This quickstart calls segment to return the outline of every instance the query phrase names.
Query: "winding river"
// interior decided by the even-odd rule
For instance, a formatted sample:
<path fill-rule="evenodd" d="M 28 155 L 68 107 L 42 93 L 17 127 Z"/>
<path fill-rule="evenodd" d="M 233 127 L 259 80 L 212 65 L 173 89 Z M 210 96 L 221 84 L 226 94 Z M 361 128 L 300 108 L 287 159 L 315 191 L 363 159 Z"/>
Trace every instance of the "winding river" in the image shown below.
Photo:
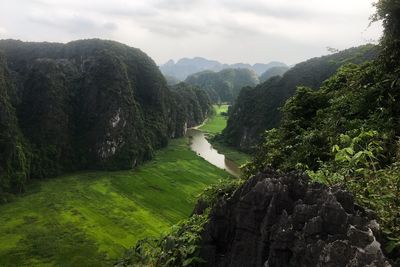
<path fill-rule="evenodd" d="M 186 137 L 187 135 L 190 141 L 190 146 L 193 151 L 198 155 L 217 167 L 225 170 L 232 175 L 236 177 L 240 177 L 240 170 L 237 164 L 226 158 L 225 155 L 221 154 L 215 149 L 211 145 L 206 138 L 204 133 L 200 130 L 193 128 L 187 130 Z"/>

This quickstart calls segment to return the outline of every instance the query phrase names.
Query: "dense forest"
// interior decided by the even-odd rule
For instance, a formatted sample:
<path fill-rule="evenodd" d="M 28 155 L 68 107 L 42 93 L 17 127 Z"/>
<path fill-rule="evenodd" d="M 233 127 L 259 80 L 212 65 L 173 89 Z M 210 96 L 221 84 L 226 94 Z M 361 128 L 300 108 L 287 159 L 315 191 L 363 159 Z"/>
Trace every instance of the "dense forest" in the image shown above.
<path fill-rule="evenodd" d="M 183 121 L 187 122 L 186 127 L 193 127 L 200 124 L 208 117 L 212 114 L 212 106 L 211 101 L 208 95 L 205 91 L 198 88 L 199 87 L 194 86 L 181 82 L 171 87 L 172 92 L 176 94 L 175 99 L 177 107 L 182 111 L 178 114 L 184 115 Z"/>
<path fill-rule="evenodd" d="M 247 151 L 259 141 L 259 136 L 266 130 L 278 126 L 281 118 L 281 113 L 280 109 L 288 98 L 294 95 L 297 86 L 305 86 L 316 89 L 340 67 L 348 63 L 356 63 L 358 64 L 376 57 L 377 49 L 372 45 L 367 45 L 345 50 L 338 53 L 318 58 L 314 58 L 298 64 L 289 70 L 281 77 L 273 77 L 254 88 L 250 87 L 243 88 L 231 110 L 227 126 L 223 133 L 222 138 L 228 144 Z"/>
<path fill-rule="evenodd" d="M 365 47 L 344 51 L 347 55 L 362 51 L 358 65 L 346 56 L 340 64 L 335 61 L 328 70 L 324 68 L 314 69 L 315 79 L 303 84 L 305 72 L 298 72 L 298 88 L 287 88 L 280 119 L 267 124 L 266 131 L 257 147 L 254 160 L 243 168 L 245 175 L 241 181 L 225 182 L 208 188 L 201 197 L 192 217 L 162 239 L 139 243 L 120 263 L 121 267 L 141 263 L 159 266 L 191 265 L 197 266 L 281 266 L 399 266 L 400 254 L 400 200 L 400 150 L 398 138 L 400 134 L 400 65 L 400 8 L 396 0 L 381 0 L 376 5 L 377 11 L 372 20 L 383 20 L 384 34 L 378 47 Z M 267 86 L 265 91 L 296 72 L 290 71 L 281 79 L 273 78 L 261 86 Z M 301 64 L 320 63 L 322 67 L 327 65 L 320 58 Z M 246 88 L 242 93 L 239 101 L 243 101 L 244 95 L 256 89 Z M 270 106 L 269 102 L 264 102 L 264 109 Z M 341 53 L 327 57 L 342 57 Z M 247 110 L 253 117 L 257 112 Z M 392 261 L 387 261 L 381 251 Z"/>
<path fill-rule="evenodd" d="M 190 84 L 195 85 L 206 91 L 209 95 L 213 103 L 228 102 L 233 103 L 238 95 L 241 89 L 246 86 L 254 86 L 258 84 L 259 80 L 257 74 L 253 71 L 248 69 L 242 68 L 237 69 L 226 69 L 219 72 L 205 71 L 191 75 L 184 81 Z"/>
<path fill-rule="evenodd" d="M 208 96 L 198 89 L 181 85 L 171 91 L 155 63 L 145 54 L 139 50 L 116 42 L 93 39 L 60 44 L 54 43 L 28 43 L 11 40 L 0 41 L 0 129 L 0 193 L 5 196 L 4 192 L 22 192 L 29 178 L 49 178 L 68 171 L 86 169 L 129 169 L 152 157 L 155 150 L 166 145 L 169 138 L 180 137 L 185 133 L 186 128 L 202 122 L 213 111 Z"/>

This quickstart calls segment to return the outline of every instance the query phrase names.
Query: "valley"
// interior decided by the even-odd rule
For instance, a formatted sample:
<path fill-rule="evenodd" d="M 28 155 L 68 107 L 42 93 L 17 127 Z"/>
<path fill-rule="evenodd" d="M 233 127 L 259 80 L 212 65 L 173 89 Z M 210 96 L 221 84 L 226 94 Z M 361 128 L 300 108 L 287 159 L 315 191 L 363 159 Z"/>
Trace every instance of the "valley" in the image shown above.
<path fill-rule="evenodd" d="M 0 9 L 0 186 L 0 267 L 244 267 L 315 267 L 319 266 L 358 267 L 400 267 L 400 21 L 400 0 L 353 1 L 349 3 L 329 0 L 321 6 L 307 1 L 292 3 L 261 1 L 129 1 L 85 3 L 71 1 L 15 1 Z"/>
<path fill-rule="evenodd" d="M 137 241 L 146 237 L 156 237 L 168 231 L 170 227 L 191 214 L 196 200 L 205 187 L 230 176 L 226 172 L 212 165 L 189 149 L 188 137 L 171 140 L 167 147 L 157 152 L 154 159 L 131 171 L 106 172 L 102 171 L 89 171 L 71 174 L 48 180 L 34 182 L 23 196 L 17 197 L 12 203 L 0 205 L 0 266 L 38 265 L 43 266 L 109 266 Z M 222 127 L 227 122 L 216 115 L 202 127 L 208 129 Z"/>
<path fill-rule="evenodd" d="M 214 105 L 214 116 L 208 118 L 206 123 L 198 128 L 201 130 L 208 136 L 209 141 L 218 152 L 225 155 L 226 158 L 232 161 L 239 166 L 240 166 L 251 160 L 250 155 L 242 152 L 236 149 L 231 146 L 229 146 L 218 140 L 214 139 L 215 135 L 220 134 L 224 130 L 227 125 L 227 117 L 226 115 L 228 111 L 228 105 L 224 104 L 219 105 Z"/>

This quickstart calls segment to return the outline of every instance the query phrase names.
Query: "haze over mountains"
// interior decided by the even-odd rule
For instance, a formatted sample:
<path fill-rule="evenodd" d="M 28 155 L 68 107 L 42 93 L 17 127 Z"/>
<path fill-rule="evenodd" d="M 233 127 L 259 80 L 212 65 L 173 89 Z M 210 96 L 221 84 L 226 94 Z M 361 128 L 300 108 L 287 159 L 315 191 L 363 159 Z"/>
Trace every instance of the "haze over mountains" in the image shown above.
<path fill-rule="evenodd" d="M 222 70 L 231 68 L 235 69 L 242 68 L 252 70 L 259 76 L 271 68 L 276 67 L 288 67 L 285 63 L 274 61 L 267 63 L 257 63 L 252 65 L 244 63 L 226 64 L 220 62 L 215 60 L 211 60 L 200 57 L 193 58 L 183 58 L 175 62 L 174 60 L 170 60 L 164 64 L 159 67 L 164 76 L 171 77 L 175 78 L 182 81 L 186 79 L 189 75 L 207 70 L 213 71 L 217 72 Z"/>
<path fill-rule="evenodd" d="M 186 78 L 185 83 L 191 84 L 198 87 L 203 90 L 208 94 L 210 98 L 213 103 L 218 103 L 225 102 L 234 103 L 240 91 L 243 87 L 250 86 L 255 86 L 259 83 L 259 79 L 255 71 L 250 69 L 242 68 L 234 69 L 236 68 L 228 68 L 230 69 L 225 69 L 218 72 L 208 71 L 204 71 L 191 75 Z"/>

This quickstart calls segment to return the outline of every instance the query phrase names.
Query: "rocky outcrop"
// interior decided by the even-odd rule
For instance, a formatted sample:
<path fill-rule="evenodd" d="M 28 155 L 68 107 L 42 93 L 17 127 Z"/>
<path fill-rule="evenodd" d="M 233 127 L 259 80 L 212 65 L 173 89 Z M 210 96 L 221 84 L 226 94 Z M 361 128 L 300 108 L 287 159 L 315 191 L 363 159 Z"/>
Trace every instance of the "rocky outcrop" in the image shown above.
<path fill-rule="evenodd" d="M 291 173 L 283 175 L 271 170 L 265 170 L 247 181 L 229 198 L 221 199 L 212 210 L 202 238 L 201 257 L 207 261 L 206 266 L 263 266 L 267 267 L 288 266 L 390 266 L 383 254 L 379 242 L 379 226 L 374 218 L 372 213 L 355 204 L 352 195 L 338 187 L 329 187 L 316 183 L 310 183 L 308 176 L 303 174 Z"/>

